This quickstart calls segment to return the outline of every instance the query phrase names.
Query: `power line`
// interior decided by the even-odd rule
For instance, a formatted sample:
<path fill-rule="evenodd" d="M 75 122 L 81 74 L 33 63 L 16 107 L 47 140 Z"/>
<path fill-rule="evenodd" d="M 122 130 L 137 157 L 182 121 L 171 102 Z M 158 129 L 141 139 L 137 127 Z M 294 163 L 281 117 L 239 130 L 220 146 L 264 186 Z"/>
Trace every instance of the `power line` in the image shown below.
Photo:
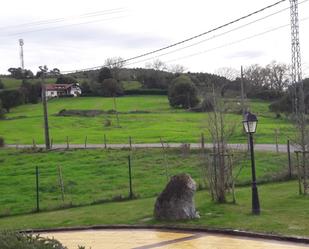
<path fill-rule="evenodd" d="M 99 22 L 112 20 L 122 18 L 126 16 L 117 16 L 115 17 L 107 18 L 95 20 L 84 22 L 70 24 L 64 25 L 53 27 L 40 29 L 34 30 L 32 30 L 21 32 L 9 34 L 8 36 L 14 36 L 29 33 L 44 31 L 49 30 L 57 29 L 66 27 L 70 27 L 75 26 L 88 24 L 93 23 Z"/>
<path fill-rule="evenodd" d="M 189 45 L 170 51 L 153 57 L 144 59 L 136 62 L 133 62 L 125 65 L 131 65 L 147 61 L 151 60 L 167 55 L 186 49 L 214 39 L 230 33 L 238 30 L 253 24 L 266 19 L 273 16 L 281 13 L 290 9 L 290 7 L 286 7 L 288 8 L 285 8 L 270 14 L 252 21 L 243 25 L 237 27 L 219 34 L 213 36 L 208 38 Z M 309 1 L 309 0 L 305 0 L 301 2 L 300 1 L 299 5 L 308 1 Z"/>
<path fill-rule="evenodd" d="M 208 52 L 213 52 L 211 51 L 217 50 L 221 48 L 227 47 L 241 42 L 252 39 L 256 37 L 264 35 L 278 30 L 290 26 L 290 24 L 284 24 L 286 25 L 282 25 L 275 28 L 270 29 L 266 31 L 249 36 L 242 39 L 237 40 L 232 42 L 221 45 L 213 48 L 195 53 L 189 55 L 166 61 L 167 63 L 170 62 L 184 59 L 200 55 Z M 307 18 L 300 19 L 300 21 L 304 21 L 309 20 L 309 17 L 305 17 Z"/>
<path fill-rule="evenodd" d="M 19 24 L 7 26 L 4 26 L 0 27 L 0 30 L 10 29 L 14 28 L 32 26 L 38 26 L 43 25 L 56 23 L 61 22 L 72 19 L 83 18 L 96 17 L 96 16 L 113 14 L 115 13 L 124 11 L 124 8 L 114 8 L 116 9 L 111 9 L 93 12 L 90 12 L 78 15 L 71 16 L 63 18 L 58 18 L 41 20 L 37 21 Z"/>
<path fill-rule="evenodd" d="M 234 20 L 221 25 L 202 33 L 183 40 L 175 43 L 155 50 L 142 54 L 126 59 L 125 59 L 120 63 L 125 63 L 129 61 L 143 57 L 162 51 L 176 46 L 187 42 L 198 38 L 218 30 L 226 27 L 257 14 L 280 4 L 286 1 L 287 0 L 281 0 L 258 10 L 250 13 Z M 63 73 L 76 72 L 81 71 L 85 71 L 89 70 L 98 69 L 104 66 L 105 65 L 101 66 L 97 66 L 79 70 L 63 71 Z"/>

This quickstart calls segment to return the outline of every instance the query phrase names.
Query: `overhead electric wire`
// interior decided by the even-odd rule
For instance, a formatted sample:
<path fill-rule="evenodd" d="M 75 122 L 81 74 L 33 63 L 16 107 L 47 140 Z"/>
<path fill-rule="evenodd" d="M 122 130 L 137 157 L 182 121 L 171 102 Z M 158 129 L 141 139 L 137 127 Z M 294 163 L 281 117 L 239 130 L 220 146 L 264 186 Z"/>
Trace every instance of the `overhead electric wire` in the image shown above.
<path fill-rule="evenodd" d="M 281 0 L 272 4 L 250 13 L 239 18 L 233 20 L 222 25 L 216 27 L 207 31 L 191 37 L 183 40 L 164 47 L 145 53 L 126 59 L 122 60 L 121 63 L 125 63 L 129 61 L 137 59 L 143 57 L 168 49 L 198 38 L 218 30 L 226 27 L 257 14 L 280 4 L 288 0 Z M 98 69 L 105 66 L 100 65 L 102 66 L 97 66 L 78 70 L 64 71 L 62 72 L 65 73 L 73 72 L 86 71 L 91 70 Z"/>
<path fill-rule="evenodd" d="M 95 20 L 84 22 L 69 24 L 58 26 L 46 28 L 34 30 L 32 30 L 21 32 L 8 34 L 7 36 L 14 36 L 29 33 L 38 32 L 43 31 L 56 29 L 68 27 L 81 25 L 85 25 L 86 24 L 99 22 L 111 20 L 117 19 L 125 17 L 126 16 L 117 16 L 113 17 L 107 18 Z"/>
<path fill-rule="evenodd" d="M 66 21 L 72 19 L 85 18 L 94 17 L 102 15 L 107 15 L 115 13 L 124 11 L 124 8 L 114 8 L 116 9 L 111 9 L 93 12 L 90 12 L 78 15 L 75 15 L 67 17 L 50 19 L 42 20 L 31 22 L 13 25 L 8 26 L 4 26 L 0 27 L 0 30 L 10 29 L 14 28 L 23 27 L 30 28 L 27 26 L 38 26 L 43 25 L 56 23 Z"/>
<path fill-rule="evenodd" d="M 155 57 L 148 58 L 138 61 L 126 64 L 127 66 L 130 65 L 136 64 L 159 58 L 182 50 L 189 48 L 214 39 L 230 33 L 238 30 L 258 22 L 266 19 L 273 16 L 281 13 L 290 9 L 290 7 L 286 7 L 286 8 L 280 10 L 265 16 L 257 19 L 250 22 L 237 27 L 219 34 L 213 36 L 208 38 L 194 43 L 168 52 L 154 56 Z M 297 4 L 299 5 L 302 4 L 308 1 L 309 1 L 309 0 L 305 0 Z"/>
<path fill-rule="evenodd" d="M 194 53 L 189 55 L 166 61 L 166 63 L 175 61 L 185 59 L 209 52 L 211 52 L 215 50 L 233 45 L 244 41 L 252 39 L 259 36 L 265 35 L 265 34 L 273 32 L 283 28 L 291 26 L 289 25 L 291 24 L 286 24 L 268 30 L 263 32 L 252 35 L 235 41 L 218 46 L 210 49 Z M 309 20 L 309 16 L 305 18 L 299 20 L 300 22 L 303 21 Z"/>

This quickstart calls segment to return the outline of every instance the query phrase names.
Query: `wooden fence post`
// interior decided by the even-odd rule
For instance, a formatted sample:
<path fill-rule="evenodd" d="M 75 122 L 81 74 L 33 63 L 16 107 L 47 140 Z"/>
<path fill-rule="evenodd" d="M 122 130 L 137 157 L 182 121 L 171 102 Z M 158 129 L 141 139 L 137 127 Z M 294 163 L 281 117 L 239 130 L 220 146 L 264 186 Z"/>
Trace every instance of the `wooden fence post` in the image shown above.
<path fill-rule="evenodd" d="M 36 147 L 36 143 L 34 138 L 32 139 L 33 149 L 37 148 Z"/>
<path fill-rule="evenodd" d="M 104 146 L 105 150 L 107 147 L 107 143 L 106 134 L 104 134 Z"/>
<path fill-rule="evenodd" d="M 67 149 L 69 149 L 69 139 L 67 135 L 66 137 Z"/>
<path fill-rule="evenodd" d="M 85 138 L 85 142 L 84 147 L 87 148 L 87 135 Z"/>
<path fill-rule="evenodd" d="M 132 199 L 133 197 L 132 182 L 131 166 L 131 159 L 129 154 L 128 159 L 129 175 L 129 198 Z"/>
<path fill-rule="evenodd" d="M 36 168 L 36 209 L 38 213 L 40 211 L 39 202 L 39 169 L 37 165 Z"/>
<path fill-rule="evenodd" d="M 132 150 L 132 140 L 130 135 L 129 137 L 129 142 L 130 150 Z"/>
<path fill-rule="evenodd" d="M 275 140 L 276 148 L 276 152 L 279 153 L 278 137 L 279 130 L 277 129 L 275 129 Z"/>
<path fill-rule="evenodd" d="M 201 147 L 203 151 L 205 148 L 205 142 L 204 137 L 204 133 L 201 133 Z"/>
<path fill-rule="evenodd" d="M 292 169 L 291 160 L 290 145 L 290 140 L 287 140 L 287 145 L 288 161 L 288 169 L 289 179 L 293 178 L 292 177 Z"/>
<path fill-rule="evenodd" d="M 64 192 L 64 185 L 63 181 L 62 170 L 61 166 L 58 165 L 58 169 L 59 183 L 61 191 L 62 199 L 63 203 L 65 199 Z"/>

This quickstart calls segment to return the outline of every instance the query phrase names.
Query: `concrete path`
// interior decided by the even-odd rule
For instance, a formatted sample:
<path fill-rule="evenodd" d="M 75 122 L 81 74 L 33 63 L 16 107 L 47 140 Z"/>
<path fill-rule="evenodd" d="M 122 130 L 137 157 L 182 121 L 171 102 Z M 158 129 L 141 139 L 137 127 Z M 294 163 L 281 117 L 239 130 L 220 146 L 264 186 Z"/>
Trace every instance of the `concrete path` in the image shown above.
<path fill-rule="evenodd" d="M 77 148 L 83 149 L 85 148 L 90 149 L 105 148 L 105 144 L 87 144 L 87 146 L 84 144 L 70 144 L 68 148 L 75 149 L 79 149 Z M 257 151 L 265 151 L 276 152 L 277 149 L 275 144 L 256 144 L 254 148 Z M 160 148 L 162 147 L 161 143 L 147 143 L 143 144 L 132 144 L 132 148 Z M 130 148 L 130 144 L 107 144 L 106 147 L 115 149 L 122 148 Z M 246 150 L 247 148 L 247 144 L 229 144 L 228 146 L 233 149 Z M 17 148 L 21 149 L 26 148 L 32 148 L 34 145 L 17 145 L 9 144 L 4 147 L 13 148 Z M 183 144 L 179 143 L 165 143 L 163 146 L 173 148 L 178 148 Z M 51 149 L 66 149 L 68 145 L 64 144 L 54 144 Z M 278 144 L 278 152 L 287 152 L 287 146 L 283 144 Z M 196 149 L 201 148 L 201 143 L 191 143 L 190 146 L 192 149 Z M 45 148 L 45 145 L 39 144 L 35 147 L 41 148 Z M 205 148 L 212 148 L 212 144 L 205 144 Z M 291 153 L 298 148 L 291 145 Z"/>
<path fill-rule="evenodd" d="M 135 229 L 116 230 L 109 229 L 107 230 L 95 230 L 79 231 L 59 232 L 45 233 L 40 235 L 42 236 L 56 239 L 69 249 L 74 249 L 78 248 L 78 245 L 93 249 L 148 249 L 154 248 L 167 249 L 187 249 L 191 248 L 200 249 L 267 249 L 299 249 L 308 248 L 308 245 L 298 243 L 284 242 L 262 239 L 255 239 L 251 238 L 225 235 L 219 235 L 199 232 L 197 233 L 191 232 L 148 230 Z"/>

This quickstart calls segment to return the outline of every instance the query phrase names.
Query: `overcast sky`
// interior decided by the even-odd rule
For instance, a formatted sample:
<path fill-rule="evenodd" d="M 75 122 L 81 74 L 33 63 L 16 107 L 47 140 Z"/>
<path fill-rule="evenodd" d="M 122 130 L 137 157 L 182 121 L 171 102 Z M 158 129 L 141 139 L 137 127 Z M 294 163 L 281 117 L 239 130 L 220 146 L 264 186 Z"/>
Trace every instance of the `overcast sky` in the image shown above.
<path fill-rule="evenodd" d="M 230 1 L 226 0 L 207 1 L 203 0 L 184 1 L 158 0 L 154 1 L 136 0 L 125 1 L 121 0 L 106 1 L 98 0 L 79 1 L 67 0 L 40 1 L 36 0 L 10 0 L 1 2 L 0 17 L 0 73 L 7 73 L 8 67 L 20 67 L 18 38 L 24 38 L 25 68 L 37 71 L 38 66 L 46 64 L 50 69 L 56 67 L 63 71 L 79 69 L 103 65 L 106 58 L 117 56 L 128 58 L 160 48 L 201 33 L 239 17 L 276 2 L 276 0 L 261 0 L 257 1 L 239 0 Z M 130 62 L 127 67 L 144 67 L 147 59 L 151 62 L 160 55 L 159 59 L 170 65 L 175 64 L 182 64 L 188 71 L 214 72 L 221 67 L 231 67 L 238 68 L 242 65 L 246 66 L 257 63 L 263 65 L 269 64 L 273 59 L 279 62 L 290 63 L 291 59 L 290 30 L 289 24 L 290 20 L 290 13 L 288 9 L 277 14 L 270 16 L 271 14 L 289 7 L 289 0 L 279 5 L 259 14 L 238 23 L 172 49 Z M 304 75 L 309 77 L 309 37 L 308 33 L 309 23 L 309 0 L 299 5 L 299 18 L 304 20 L 300 22 L 300 40 Z M 199 44 L 181 50 L 176 49 L 195 44 Z M 267 16 L 265 19 L 254 22 Z"/>

